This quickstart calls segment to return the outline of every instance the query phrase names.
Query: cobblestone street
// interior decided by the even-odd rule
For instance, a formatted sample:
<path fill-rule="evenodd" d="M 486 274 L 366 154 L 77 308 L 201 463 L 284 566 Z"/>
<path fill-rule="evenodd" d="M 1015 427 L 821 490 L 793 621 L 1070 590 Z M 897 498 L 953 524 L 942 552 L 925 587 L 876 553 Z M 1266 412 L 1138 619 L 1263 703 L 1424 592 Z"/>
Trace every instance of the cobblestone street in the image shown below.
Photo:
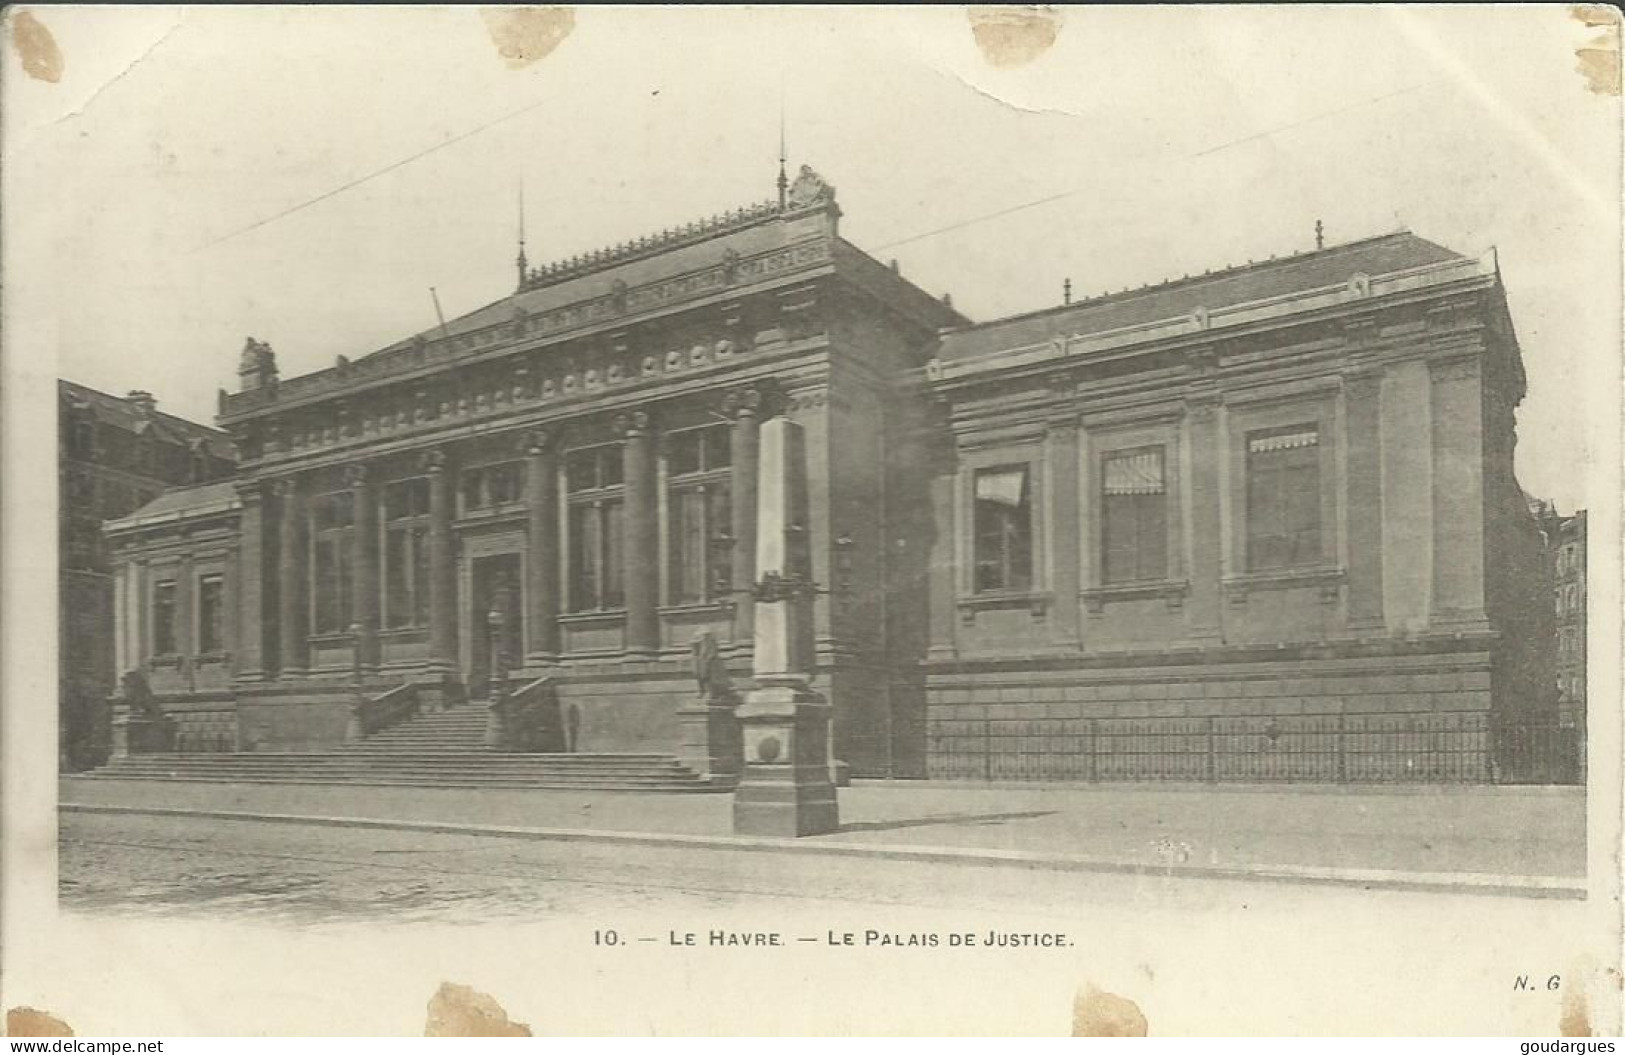
<path fill-rule="evenodd" d="M 1238 1029 L 1369 1031 L 1365 1008 L 1389 1005 L 1384 1027 L 1413 1033 L 1549 1031 L 1560 994 L 1540 990 L 1491 1023 L 1466 1011 L 1508 991 L 1515 973 L 1576 971 L 1575 950 L 1597 932 L 1588 902 L 1234 881 L 667 846 L 637 846 L 207 819 L 64 812 L 60 840 L 61 921 L 64 950 L 93 940 L 119 951 L 92 973 L 62 967 L 64 1006 L 102 1007 L 102 987 L 117 986 L 148 1018 L 118 1027 L 156 1032 L 410 1032 L 420 1027 L 423 1001 L 447 977 L 496 993 L 516 1016 L 555 1033 L 706 1032 L 717 1028 L 714 994 L 756 992 L 762 999 L 729 1002 L 727 1028 L 744 1032 L 983 1031 L 1064 1032 L 1072 992 L 1091 978 L 1134 995 L 1162 1034 Z M 908 949 L 909 935 L 1064 934 L 1065 945 L 1049 948 Z M 211 999 L 166 1004 L 164 975 L 175 961 L 233 963 L 229 972 L 193 982 Z M 776 932 L 781 948 L 711 948 L 712 931 Z M 269 999 L 289 967 L 303 975 L 299 990 L 332 993 L 321 1005 Z M 821 1001 L 792 1009 L 775 995 L 799 977 L 818 977 Z M 358 1005 L 345 999 L 387 963 L 393 986 L 386 998 Z M 635 991 L 637 1013 L 630 1018 L 603 994 Z M 1277 992 L 1297 993 L 1302 1004 L 1284 1012 L 1270 1001 Z M 830 938 L 845 931 L 856 935 L 856 948 L 836 948 Z M 816 1017 L 819 1006 L 844 1008 L 840 1022 Z M 693 932 L 697 948 L 672 948 L 681 932 Z"/>
<path fill-rule="evenodd" d="M 919 904 L 977 912 L 1030 912 L 1075 904 L 1079 894 L 1123 905 L 1150 900 L 1192 908 L 1244 899 L 1242 884 L 1171 883 L 1120 876 L 1083 876 L 1027 870 L 727 851 L 615 846 L 182 818 L 64 814 L 61 843 L 61 889 L 64 906 L 80 910 L 192 916 L 243 916 L 307 923 L 365 920 L 407 923 L 423 921 L 485 923 L 507 919 L 533 920 L 589 911 L 610 915 L 665 910 Z"/>

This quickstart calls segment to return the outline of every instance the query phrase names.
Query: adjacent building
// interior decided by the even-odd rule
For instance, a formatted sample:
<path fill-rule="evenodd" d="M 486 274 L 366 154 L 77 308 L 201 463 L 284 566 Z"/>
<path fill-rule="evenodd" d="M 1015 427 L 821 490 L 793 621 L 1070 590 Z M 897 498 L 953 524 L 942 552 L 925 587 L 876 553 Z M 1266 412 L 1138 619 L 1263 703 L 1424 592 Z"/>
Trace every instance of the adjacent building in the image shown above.
<path fill-rule="evenodd" d="M 550 682 L 562 709 L 560 750 L 694 754 L 681 715 L 695 699 L 690 649 L 706 633 L 741 680 L 750 665 L 755 569 L 756 434 L 762 419 L 782 414 L 803 426 L 808 500 L 800 536 L 813 590 L 816 687 L 834 703 L 834 753 L 858 776 L 1030 780 L 1518 780 L 1531 773 L 1517 730 L 1548 717 L 1554 673 L 1540 535 L 1513 477 L 1514 409 L 1525 393 L 1521 359 L 1494 258 L 1469 258 L 1403 232 L 977 324 L 842 238 L 834 188 L 806 168 L 774 200 L 586 256 L 532 269 L 521 248 L 515 292 L 472 314 L 321 372 L 282 379 L 269 344 L 249 339 L 218 417 L 243 456 L 232 480 L 169 492 L 106 530 L 117 551 L 118 669 L 141 671 L 186 750 L 281 751 L 329 748 L 357 735 L 352 702 L 410 689 L 423 709 L 487 698 L 495 674 Z"/>
<path fill-rule="evenodd" d="M 102 532 L 103 521 L 127 515 L 172 487 L 230 476 L 234 466 L 230 438 L 224 433 L 159 411 L 153 395 L 140 390 L 119 398 L 66 380 L 58 382 L 60 515 L 59 524 L 59 744 L 64 769 L 83 769 L 106 759 L 109 743 L 109 700 L 117 676 L 111 554 Z"/>

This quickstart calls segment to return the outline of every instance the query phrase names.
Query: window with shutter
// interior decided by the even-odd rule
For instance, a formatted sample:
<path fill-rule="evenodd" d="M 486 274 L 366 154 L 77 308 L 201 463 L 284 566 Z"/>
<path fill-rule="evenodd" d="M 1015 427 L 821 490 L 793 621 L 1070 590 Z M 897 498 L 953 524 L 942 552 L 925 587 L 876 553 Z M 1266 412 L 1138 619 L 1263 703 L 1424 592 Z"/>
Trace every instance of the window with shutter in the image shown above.
<path fill-rule="evenodd" d="M 1167 494 L 1163 446 L 1114 452 L 1104 457 L 1102 469 L 1103 492 L 1102 499 L 1103 578 L 1107 584 L 1166 578 L 1168 571 L 1168 537 Z"/>
<path fill-rule="evenodd" d="M 1246 468 L 1247 563 L 1250 570 L 1261 571 L 1316 564 L 1322 560 L 1321 535 L 1320 453 L 1318 428 L 1312 424 L 1249 433 Z"/>

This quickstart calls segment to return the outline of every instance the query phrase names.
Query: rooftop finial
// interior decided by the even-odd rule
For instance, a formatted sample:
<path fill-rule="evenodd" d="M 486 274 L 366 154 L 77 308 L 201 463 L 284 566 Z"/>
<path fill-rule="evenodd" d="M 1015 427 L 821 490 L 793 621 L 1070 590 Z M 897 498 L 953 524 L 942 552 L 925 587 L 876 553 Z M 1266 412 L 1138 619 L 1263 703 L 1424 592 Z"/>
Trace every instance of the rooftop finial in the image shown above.
<path fill-rule="evenodd" d="M 1324 228 L 1321 220 L 1317 218 L 1315 225 L 1315 230 L 1316 250 L 1324 249 Z"/>
<path fill-rule="evenodd" d="M 518 289 L 523 291 L 529 275 L 526 251 L 524 195 L 524 179 L 521 171 L 518 187 L 518 252 L 516 262 L 518 274 Z"/>
<path fill-rule="evenodd" d="M 779 167 L 777 181 L 779 210 L 783 211 L 787 203 L 788 180 L 786 170 L 786 148 L 785 113 L 783 89 L 781 84 L 780 114 L 779 129 L 780 133 L 779 156 Z"/>
<path fill-rule="evenodd" d="M 1072 283 L 1068 276 L 1063 283 L 1063 304 L 1070 304 L 1072 299 Z"/>

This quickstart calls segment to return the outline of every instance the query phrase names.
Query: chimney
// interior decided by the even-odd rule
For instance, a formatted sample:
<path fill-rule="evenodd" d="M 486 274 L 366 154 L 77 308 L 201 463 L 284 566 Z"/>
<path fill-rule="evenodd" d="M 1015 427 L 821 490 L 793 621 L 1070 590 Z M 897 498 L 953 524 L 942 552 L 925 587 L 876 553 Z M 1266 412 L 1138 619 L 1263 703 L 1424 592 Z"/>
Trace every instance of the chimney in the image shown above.
<path fill-rule="evenodd" d="M 146 418 L 151 416 L 156 406 L 156 400 L 151 393 L 143 390 L 130 390 L 127 395 L 126 400 L 135 410 L 140 417 Z"/>

